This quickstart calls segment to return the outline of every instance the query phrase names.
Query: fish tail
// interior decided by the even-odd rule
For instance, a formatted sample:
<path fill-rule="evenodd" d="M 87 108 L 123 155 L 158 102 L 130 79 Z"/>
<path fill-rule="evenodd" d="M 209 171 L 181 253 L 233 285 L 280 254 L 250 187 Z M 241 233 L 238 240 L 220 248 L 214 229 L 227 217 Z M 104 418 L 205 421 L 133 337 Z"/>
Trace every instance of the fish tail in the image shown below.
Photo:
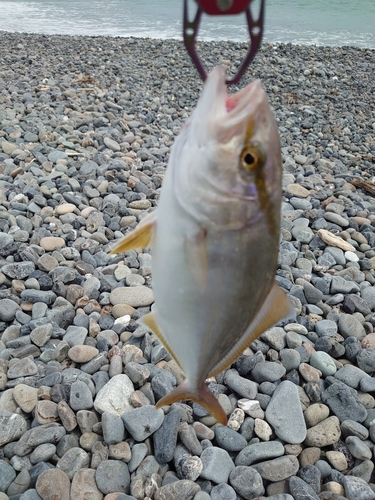
<path fill-rule="evenodd" d="M 217 399 L 208 388 L 206 384 L 204 384 L 200 387 L 192 389 L 191 384 L 185 381 L 171 392 L 158 401 L 155 408 L 160 408 L 165 405 L 169 405 L 182 400 L 191 400 L 199 404 L 203 407 L 223 425 L 227 425 L 227 417 L 222 407 Z"/>

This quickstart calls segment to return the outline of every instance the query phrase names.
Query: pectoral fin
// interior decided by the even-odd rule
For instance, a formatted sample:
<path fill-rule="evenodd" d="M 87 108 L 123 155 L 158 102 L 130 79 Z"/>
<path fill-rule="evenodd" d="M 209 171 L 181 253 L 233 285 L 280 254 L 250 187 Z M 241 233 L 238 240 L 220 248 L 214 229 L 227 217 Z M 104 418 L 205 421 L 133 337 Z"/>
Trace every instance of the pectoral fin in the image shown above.
<path fill-rule="evenodd" d="M 227 423 L 227 417 L 222 407 L 217 399 L 208 388 L 205 384 L 197 389 L 192 389 L 188 381 L 186 380 L 169 394 L 165 396 L 157 402 L 156 407 L 157 408 L 183 400 L 191 400 L 201 405 L 218 420 L 221 424 L 226 425 Z"/>
<path fill-rule="evenodd" d="M 207 234 L 206 230 L 202 228 L 197 233 L 190 237 L 185 242 L 185 253 L 188 267 L 191 272 L 200 292 L 202 292 L 206 289 L 208 276 L 208 265 L 207 242 Z"/>
<path fill-rule="evenodd" d="M 247 347 L 258 337 L 268 329 L 281 320 L 295 312 L 286 295 L 278 285 L 274 284 L 269 293 L 263 305 L 254 320 L 241 338 L 234 346 L 221 362 L 216 365 L 208 376 L 208 378 L 216 375 L 232 364 L 243 351 Z"/>
<path fill-rule="evenodd" d="M 156 211 L 150 213 L 145 217 L 142 220 L 134 230 L 129 234 L 123 238 L 116 244 L 111 248 L 110 253 L 113 254 L 122 253 L 131 250 L 139 248 L 147 248 L 152 246 L 153 241 L 153 237 L 156 221 Z"/>
<path fill-rule="evenodd" d="M 156 320 L 155 315 L 152 311 L 138 320 L 138 323 L 150 329 L 157 337 L 163 344 L 171 355 L 178 365 L 182 368 L 179 361 L 175 355 L 169 344 L 160 330 Z"/>

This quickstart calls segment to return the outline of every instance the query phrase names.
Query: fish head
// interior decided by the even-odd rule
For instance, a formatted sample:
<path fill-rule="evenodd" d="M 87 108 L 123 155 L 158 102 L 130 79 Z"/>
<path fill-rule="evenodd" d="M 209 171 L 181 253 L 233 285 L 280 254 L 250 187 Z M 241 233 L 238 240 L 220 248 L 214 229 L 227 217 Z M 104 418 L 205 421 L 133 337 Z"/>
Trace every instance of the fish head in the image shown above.
<path fill-rule="evenodd" d="M 206 193 L 204 203 L 209 204 L 207 194 L 211 191 L 212 199 L 220 200 L 230 212 L 230 203 L 234 207 L 231 219 L 243 218 L 249 221 L 254 219 L 261 209 L 276 212 L 280 210 L 282 165 L 278 130 L 274 114 L 270 108 L 267 96 L 259 80 L 254 81 L 233 95 L 228 96 L 224 69 L 216 66 L 208 77 L 201 96 L 188 124 L 189 138 L 187 142 L 190 151 L 195 151 L 199 161 L 190 162 L 186 169 L 190 170 L 189 177 L 196 187 L 199 183 Z M 280 216 L 274 213 L 275 221 Z M 241 209 L 241 216 L 237 214 Z"/>

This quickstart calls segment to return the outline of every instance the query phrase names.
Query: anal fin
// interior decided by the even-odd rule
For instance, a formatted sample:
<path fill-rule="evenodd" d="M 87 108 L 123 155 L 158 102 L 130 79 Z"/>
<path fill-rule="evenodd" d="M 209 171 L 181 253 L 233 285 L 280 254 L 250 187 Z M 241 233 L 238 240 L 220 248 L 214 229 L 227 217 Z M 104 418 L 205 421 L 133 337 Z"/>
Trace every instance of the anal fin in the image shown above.
<path fill-rule="evenodd" d="M 208 376 L 208 378 L 216 375 L 232 364 L 237 358 L 255 339 L 282 319 L 292 314 L 294 310 L 285 293 L 279 286 L 274 283 L 263 305 L 253 321 L 239 340 L 220 363 L 215 366 Z"/>
<path fill-rule="evenodd" d="M 154 230 L 156 222 L 156 215 L 157 211 L 155 210 L 144 217 L 135 229 L 130 233 L 123 238 L 111 248 L 110 253 L 113 254 L 121 253 L 139 248 L 147 248 L 152 246 L 153 240 Z"/>
<path fill-rule="evenodd" d="M 227 425 L 227 417 L 222 407 L 217 399 L 208 388 L 206 384 L 205 384 L 195 390 L 192 390 L 188 381 L 185 381 L 169 394 L 165 396 L 156 403 L 156 408 L 160 408 L 165 405 L 169 405 L 182 400 L 191 400 L 199 404 L 203 407 L 223 425 Z"/>

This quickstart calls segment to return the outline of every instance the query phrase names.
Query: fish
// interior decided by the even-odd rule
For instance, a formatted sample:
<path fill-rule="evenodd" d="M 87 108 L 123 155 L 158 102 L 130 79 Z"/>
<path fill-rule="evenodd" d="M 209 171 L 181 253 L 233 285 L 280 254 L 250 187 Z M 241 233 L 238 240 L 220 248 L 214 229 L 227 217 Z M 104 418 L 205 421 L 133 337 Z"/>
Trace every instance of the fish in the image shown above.
<path fill-rule="evenodd" d="M 205 382 L 230 366 L 259 335 L 294 312 L 285 292 L 275 283 L 279 245 L 282 186 L 282 164 L 278 128 L 266 94 L 259 80 L 255 80 L 231 96 L 227 95 L 224 69 L 218 65 L 209 74 L 196 107 L 173 144 L 161 191 L 157 209 L 145 216 L 134 230 L 115 244 L 110 253 L 120 253 L 135 249 L 152 247 L 152 286 L 154 293 L 154 303 L 150 312 L 138 321 L 155 333 L 185 374 L 186 379 L 170 393 L 161 398 L 156 404 L 157 408 L 183 400 L 191 400 L 201 405 L 223 425 L 227 423 L 226 413 Z"/>

